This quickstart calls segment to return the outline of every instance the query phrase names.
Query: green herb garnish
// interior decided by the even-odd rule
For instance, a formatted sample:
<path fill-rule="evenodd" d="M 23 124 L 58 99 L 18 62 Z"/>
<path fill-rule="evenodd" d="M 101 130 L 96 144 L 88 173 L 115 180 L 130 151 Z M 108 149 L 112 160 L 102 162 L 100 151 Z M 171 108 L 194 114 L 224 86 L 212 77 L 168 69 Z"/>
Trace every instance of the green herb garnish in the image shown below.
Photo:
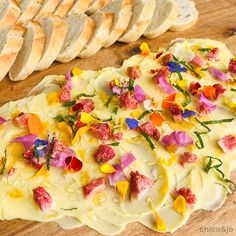
<path fill-rule="evenodd" d="M 47 169 L 50 170 L 50 162 L 52 157 L 54 145 L 55 143 L 55 137 L 53 137 L 51 143 L 50 142 L 50 147 L 49 152 L 47 156 L 47 163 L 46 161 L 47 165 Z"/>
<path fill-rule="evenodd" d="M 69 208 L 67 209 L 61 208 L 61 210 L 69 211 L 70 210 L 77 210 L 79 208 Z"/>
<path fill-rule="evenodd" d="M 65 103 L 64 102 L 63 106 L 66 107 L 74 106 L 76 102 L 77 101 L 69 101 Z"/>
<path fill-rule="evenodd" d="M 6 168 L 7 158 L 6 152 L 7 152 L 5 149 L 4 155 L 1 160 L 2 160 L 2 167 L 0 171 L 0 175 L 4 175 L 3 174 Z"/>
<path fill-rule="evenodd" d="M 208 125 L 213 124 L 228 123 L 232 122 L 234 119 L 235 118 L 230 118 L 228 119 L 216 120 L 202 121 L 201 124 Z"/>
<path fill-rule="evenodd" d="M 155 145 L 153 143 L 150 138 L 145 132 L 141 131 L 141 133 L 142 135 L 149 144 L 150 147 L 153 151 L 155 149 Z"/>
<path fill-rule="evenodd" d="M 119 142 L 116 142 L 108 144 L 110 146 L 119 146 L 121 144 Z"/>
<path fill-rule="evenodd" d="M 77 99 L 80 99 L 82 97 L 94 97 L 95 95 L 96 94 L 89 95 L 84 93 L 80 93 L 82 94 L 77 95 Z"/>
<path fill-rule="evenodd" d="M 133 91 L 134 89 L 134 80 L 130 79 L 129 82 L 128 89 L 129 91 Z"/>
<path fill-rule="evenodd" d="M 69 126 L 72 126 L 77 120 L 77 115 L 64 115 L 60 114 L 59 115 L 58 114 L 55 118 L 53 118 L 59 122 L 64 122 L 62 121 L 66 122 Z"/>
<path fill-rule="evenodd" d="M 144 111 L 138 118 L 138 120 L 139 120 L 143 119 L 146 115 L 154 111 L 150 110 L 151 111 L 148 110 Z"/>
<path fill-rule="evenodd" d="M 211 48 L 199 48 L 198 51 L 203 52 L 210 52 L 211 50 Z"/>
<path fill-rule="evenodd" d="M 181 106 L 186 107 L 192 102 L 192 99 L 189 93 L 181 88 L 180 86 L 172 84 L 172 86 L 176 88 L 179 92 L 183 93 L 186 98 L 187 98 L 186 102 Z"/>
<path fill-rule="evenodd" d="M 105 104 L 106 107 L 108 108 L 113 98 L 113 95 L 111 95 L 108 100 Z"/>
<path fill-rule="evenodd" d="M 230 92 L 231 91 L 236 92 L 236 89 L 235 88 L 231 88 Z"/>
<path fill-rule="evenodd" d="M 115 107 L 113 111 L 113 112 L 116 116 L 118 112 L 118 107 Z"/>

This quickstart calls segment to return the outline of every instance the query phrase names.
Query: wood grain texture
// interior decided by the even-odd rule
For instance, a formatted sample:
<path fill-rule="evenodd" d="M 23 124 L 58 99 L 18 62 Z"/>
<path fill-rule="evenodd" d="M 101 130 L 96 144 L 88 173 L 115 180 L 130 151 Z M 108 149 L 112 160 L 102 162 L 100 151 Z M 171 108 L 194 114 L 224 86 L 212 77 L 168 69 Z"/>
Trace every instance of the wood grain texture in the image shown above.
<path fill-rule="evenodd" d="M 141 42 L 145 41 L 149 44 L 151 49 L 155 50 L 159 47 L 166 47 L 170 41 L 176 38 L 191 38 L 195 37 L 204 38 L 210 38 L 224 41 L 236 56 L 236 0 L 196 0 L 198 10 L 200 11 L 200 15 L 198 23 L 192 28 L 184 32 L 168 32 L 155 39 L 149 40 L 142 38 L 138 41 L 130 44 L 117 43 L 109 48 L 103 49 L 94 56 L 87 59 L 76 59 L 69 63 L 65 64 L 54 63 L 48 70 L 41 72 L 35 73 L 23 82 L 14 83 L 5 78 L 0 84 L 0 105 L 12 100 L 19 99 L 27 95 L 28 91 L 40 81 L 45 75 L 52 74 L 64 74 L 75 66 L 78 66 L 83 69 L 97 69 L 109 66 L 120 66 L 122 61 L 132 55 Z M 236 219 L 235 215 L 236 207 L 236 196 L 230 196 L 222 208 L 215 212 L 203 211 L 199 211 L 193 214 L 187 224 L 172 235 L 178 236 L 213 235 L 221 236 L 224 235 L 231 236 L 236 235 Z M 22 236 L 26 235 L 35 236 L 47 236 L 51 235 L 64 236 L 72 236 L 76 235 L 83 236 L 99 236 L 96 232 L 86 227 L 67 231 L 63 230 L 54 223 L 40 223 L 28 221 L 16 220 L 11 221 L 4 221 L 0 222 L 0 236 Z M 119 236 L 151 236 L 164 235 L 153 232 L 138 223 L 134 223 L 127 226 L 127 230 Z M 231 227 L 234 232 L 221 232 L 215 233 L 210 231 L 217 229 L 214 227 L 224 227 L 227 231 L 227 227 Z M 236 172 L 231 176 L 236 181 Z"/>

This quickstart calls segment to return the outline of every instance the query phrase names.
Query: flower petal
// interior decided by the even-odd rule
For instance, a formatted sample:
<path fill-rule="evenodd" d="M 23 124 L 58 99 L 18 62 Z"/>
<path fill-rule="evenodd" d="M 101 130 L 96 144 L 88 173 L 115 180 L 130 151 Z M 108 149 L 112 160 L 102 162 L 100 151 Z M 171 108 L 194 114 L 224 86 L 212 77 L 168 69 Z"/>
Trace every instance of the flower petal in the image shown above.
<path fill-rule="evenodd" d="M 182 115 L 183 118 L 187 118 L 190 117 L 195 116 L 198 114 L 195 112 L 187 109 L 185 110 L 184 111 Z"/>
<path fill-rule="evenodd" d="M 108 175 L 110 185 L 112 186 L 116 186 L 116 183 L 122 180 L 127 180 L 127 178 L 120 165 L 116 164 L 112 166 L 116 169 L 116 172 Z"/>
<path fill-rule="evenodd" d="M 12 142 L 18 143 L 22 143 L 26 149 L 28 149 L 32 146 L 33 146 L 35 141 L 37 137 L 37 135 L 31 134 L 29 135 L 28 135 L 20 137 L 15 138 Z"/>
<path fill-rule="evenodd" d="M 130 165 L 130 164 L 136 160 L 136 159 L 133 154 L 129 152 L 130 153 L 125 154 L 122 158 L 121 156 L 121 168 L 124 169 Z"/>
<path fill-rule="evenodd" d="M 138 85 L 136 85 L 134 89 L 134 95 L 135 99 L 139 102 L 137 103 L 142 103 L 146 98 L 146 96 L 144 90 Z"/>
<path fill-rule="evenodd" d="M 126 117 L 126 122 L 130 130 L 131 129 L 135 129 L 139 127 L 139 121 L 135 119 L 127 118 Z"/>
<path fill-rule="evenodd" d="M 0 118 L 0 125 L 6 123 L 4 122 L 8 122 L 7 121 L 5 118 L 1 117 Z"/>
<path fill-rule="evenodd" d="M 167 82 L 166 78 L 163 76 L 162 75 L 159 79 L 159 84 L 160 86 L 166 93 L 171 94 L 175 93 L 176 91 L 169 82 Z"/>
<path fill-rule="evenodd" d="M 122 198 L 123 203 L 124 202 L 128 188 L 129 188 L 129 182 L 127 180 L 123 180 L 121 181 L 120 181 L 116 183 L 116 187 L 117 191 L 121 194 Z"/>
<path fill-rule="evenodd" d="M 213 77 L 214 77 L 222 81 L 227 81 L 228 79 L 228 78 L 227 74 L 224 73 L 216 68 L 212 67 L 209 67 L 209 71 Z"/>

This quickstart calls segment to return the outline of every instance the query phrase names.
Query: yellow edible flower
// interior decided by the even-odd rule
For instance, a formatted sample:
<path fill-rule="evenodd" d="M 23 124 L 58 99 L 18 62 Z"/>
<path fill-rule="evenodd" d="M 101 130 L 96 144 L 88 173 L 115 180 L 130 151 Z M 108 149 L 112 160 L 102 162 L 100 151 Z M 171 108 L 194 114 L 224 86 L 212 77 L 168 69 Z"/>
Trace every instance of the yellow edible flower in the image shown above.
<path fill-rule="evenodd" d="M 149 47 L 147 43 L 145 42 L 143 42 L 140 46 L 141 54 L 145 56 L 149 55 L 150 53 L 151 52 Z"/>
<path fill-rule="evenodd" d="M 173 209 L 174 207 L 175 211 L 181 214 L 184 214 L 186 211 L 186 202 L 185 198 L 181 195 L 179 196 L 175 199 L 175 200 L 173 204 Z"/>
<path fill-rule="evenodd" d="M 104 164 L 100 167 L 100 171 L 105 174 L 109 174 L 117 172 L 116 171 L 116 169 L 112 166 L 108 164 Z"/>
<path fill-rule="evenodd" d="M 87 131 L 91 128 L 88 126 L 84 126 L 79 129 L 78 130 L 75 136 L 72 141 L 72 146 L 75 145 L 83 134 L 87 133 Z"/>
<path fill-rule="evenodd" d="M 64 142 L 62 143 L 66 143 L 64 144 L 68 146 L 69 144 L 70 146 L 73 137 L 73 133 L 71 127 L 67 124 L 65 123 L 67 122 L 60 122 L 58 125 L 59 130 L 63 132 L 63 133 L 60 134 L 60 139 Z"/>
<path fill-rule="evenodd" d="M 72 71 L 73 76 L 78 76 L 82 74 L 83 72 L 84 71 L 77 67 L 74 67 Z"/>
<path fill-rule="evenodd" d="M 126 195 L 129 185 L 129 182 L 125 180 L 123 180 L 116 183 L 116 185 L 117 191 L 121 194 L 122 198 L 123 203 L 124 202 Z"/>
<path fill-rule="evenodd" d="M 96 121 L 96 119 L 92 117 L 89 113 L 83 112 L 82 111 L 80 121 L 83 123 L 88 123 Z"/>
<path fill-rule="evenodd" d="M 138 118 L 141 114 L 140 110 L 134 110 L 131 114 L 132 118 Z"/>
<path fill-rule="evenodd" d="M 42 176 L 46 178 L 49 176 L 49 173 L 46 165 L 43 165 L 34 175 L 32 178 L 36 178 L 37 177 Z"/>
<path fill-rule="evenodd" d="M 52 105 L 59 102 L 59 96 L 57 92 L 52 92 L 47 95 L 47 100 L 50 106 L 51 105 Z"/>
<path fill-rule="evenodd" d="M 8 192 L 8 196 L 14 199 L 22 198 L 24 195 L 22 190 L 16 189 L 10 192 Z"/>
<path fill-rule="evenodd" d="M 183 80 L 178 79 L 177 81 L 177 85 L 181 87 L 182 89 L 186 90 L 188 86 L 188 84 L 187 80 L 183 79 Z"/>

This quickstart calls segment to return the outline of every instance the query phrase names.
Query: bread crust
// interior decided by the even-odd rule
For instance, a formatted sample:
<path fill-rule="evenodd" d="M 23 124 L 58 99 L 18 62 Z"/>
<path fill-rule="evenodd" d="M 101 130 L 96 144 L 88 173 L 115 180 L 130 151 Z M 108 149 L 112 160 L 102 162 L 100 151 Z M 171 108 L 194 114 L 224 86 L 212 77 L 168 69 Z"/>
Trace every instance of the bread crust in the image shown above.
<path fill-rule="evenodd" d="M 73 6 L 75 0 L 61 0 L 61 1 L 57 7 L 53 14 L 62 18 L 66 17 L 66 16 Z"/>

